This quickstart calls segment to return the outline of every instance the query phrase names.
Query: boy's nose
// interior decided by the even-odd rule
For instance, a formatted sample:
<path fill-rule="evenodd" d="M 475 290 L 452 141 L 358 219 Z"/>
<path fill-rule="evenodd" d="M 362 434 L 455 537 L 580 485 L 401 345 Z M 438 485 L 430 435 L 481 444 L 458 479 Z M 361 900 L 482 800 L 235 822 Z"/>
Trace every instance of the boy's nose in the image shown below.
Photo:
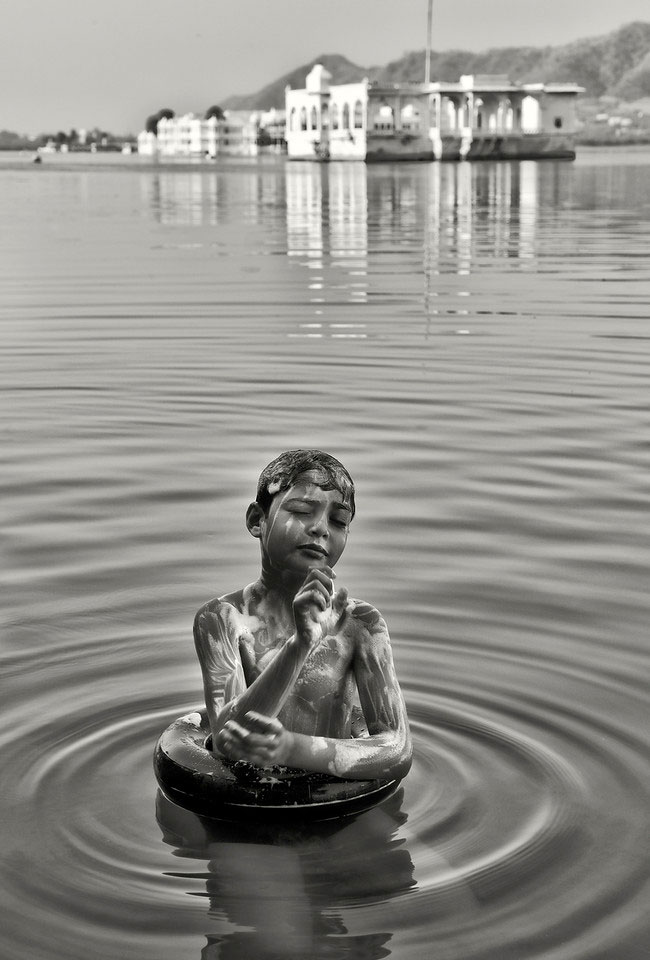
<path fill-rule="evenodd" d="M 322 536 L 327 535 L 328 531 L 328 525 L 324 515 L 317 515 L 312 520 L 310 527 L 310 531 L 315 534 Z"/>

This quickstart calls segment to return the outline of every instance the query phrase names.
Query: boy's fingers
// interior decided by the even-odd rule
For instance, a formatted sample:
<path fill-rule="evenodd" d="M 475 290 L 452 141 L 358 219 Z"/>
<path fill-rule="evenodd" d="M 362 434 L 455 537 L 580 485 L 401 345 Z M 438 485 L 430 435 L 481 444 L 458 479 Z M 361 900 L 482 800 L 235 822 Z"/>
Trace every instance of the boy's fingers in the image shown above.
<path fill-rule="evenodd" d="M 333 608 L 337 613 L 341 613 L 345 609 L 348 599 L 348 592 L 346 588 L 342 587 L 335 593 L 332 604 Z"/>
<path fill-rule="evenodd" d="M 247 735 L 247 730 L 241 726 L 234 720 L 228 720 L 224 725 L 223 729 L 224 733 L 240 737 Z"/>
<path fill-rule="evenodd" d="M 257 745 L 260 740 L 259 733 L 241 725 L 234 720 L 230 720 L 224 727 L 224 732 L 232 738 L 243 744 Z"/>
<path fill-rule="evenodd" d="M 332 590 L 333 585 L 329 579 L 324 581 L 318 578 L 308 578 L 302 586 L 300 592 L 307 590 L 317 589 L 323 592 L 324 594 L 329 596 Z"/>
<path fill-rule="evenodd" d="M 335 576 L 334 571 L 329 567 L 317 568 L 319 567 L 311 567 L 305 580 L 305 585 L 311 582 L 316 581 L 323 584 L 328 590 L 331 590 L 333 585 L 332 581 L 334 580 Z"/>
<path fill-rule="evenodd" d="M 315 588 L 314 589 L 301 592 L 301 599 L 307 600 L 317 606 L 322 610 L 325 610 L 329 604 L 330 597 L 320 590 Z"/>
<path fill-rule="evenodd" d="M 275 735 L 281 732 L 282 728 L 282 724 L 276 719 L 250 710 L 246 715 L 246 719 L 250 724 L 251 729 L 264 734 Z"/>

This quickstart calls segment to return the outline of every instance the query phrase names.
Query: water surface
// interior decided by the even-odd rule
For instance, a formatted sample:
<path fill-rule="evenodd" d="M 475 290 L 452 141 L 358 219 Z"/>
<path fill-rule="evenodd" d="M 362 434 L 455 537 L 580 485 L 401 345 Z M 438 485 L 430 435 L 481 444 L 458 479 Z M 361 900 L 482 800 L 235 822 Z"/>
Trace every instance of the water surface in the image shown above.
<path fill-rule="evenodd" d="M 2 614 L 1 838 L 5 864 L 0 952 L 5 960 L 149 960 L 274 958 L 442 960 L 635 960 L 648 955 L 648 710 L 650 376 L 650 153 L 584 150 L 576 162 L 385 165 L 256 163 L 158 165 L 129 158 L 48 157 L 40 168 L 18 155 L 0 161 L 0 200 L 4 211 L 0 266 L 4 606 Z M 356 819 L 302 830 L 241 830 L 197 819 L 158 796 L 150 759 L 157 735 L 173 718 L 201 704 L 201 682 L 191 639 L 192 616 L 202 601 L 256 578 L 258 549 L 242 523 L 260 469 L 283 448 L 320 445 L 345 461 L 357 482 L 358 513 L 338 573 L 353 594 L 378 605 L 389 624 L 414 736 L 414 767 L 395 798 Z"/>

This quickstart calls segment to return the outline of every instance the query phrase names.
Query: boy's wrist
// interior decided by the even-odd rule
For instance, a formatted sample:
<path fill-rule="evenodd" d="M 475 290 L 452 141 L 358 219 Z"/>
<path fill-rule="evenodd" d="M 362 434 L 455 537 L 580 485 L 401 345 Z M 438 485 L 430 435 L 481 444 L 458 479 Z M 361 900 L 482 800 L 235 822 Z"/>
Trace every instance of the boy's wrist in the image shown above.
<path fill-rule="evenodd" d="M 309 649 L 311 648 L 316 640 L 315 630 L 311 628 L 303 626 L 296 626 L 295 637 L 297 645 L 302 649 L 304 648 Z M 318 625 L 314 624 L 314 628 Z"/>
<path fill-rule="evenodd" d="M 294 760 L 295 746 L 295 734 L 285 728 L 284 733 L 286 736 L 286 745 L 284 751 L 284 758 L 282 762 L 287 766 L 294 766 L 295 764 Z"/>

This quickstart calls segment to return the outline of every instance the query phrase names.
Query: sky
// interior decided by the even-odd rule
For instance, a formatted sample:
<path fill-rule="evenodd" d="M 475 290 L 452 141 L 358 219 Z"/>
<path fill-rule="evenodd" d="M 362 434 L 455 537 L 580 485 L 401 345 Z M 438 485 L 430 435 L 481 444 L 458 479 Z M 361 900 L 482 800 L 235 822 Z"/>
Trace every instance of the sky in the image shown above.
<path fill-rule="evenodd" d="M 231 95 L 255 92 L 282 75 L 324 53 L 339 53 L 361 66 L 381 65 L 426 45 L 427 0 L 7 0 L 3 7 L 3 41 L 0 59 L 0 128 L 26 134 L 98 127 L 116 134 L 138 133 L 148 115 L 165 106 L 178 113 L 201 112 Z M 577 39 L 601 35 L 634 20 L 650 21 L 649 0 L 543 0 L 433 0 L 433 50 L 464 49 L 478 51 L 501 46 L 562 44 Z"/>

